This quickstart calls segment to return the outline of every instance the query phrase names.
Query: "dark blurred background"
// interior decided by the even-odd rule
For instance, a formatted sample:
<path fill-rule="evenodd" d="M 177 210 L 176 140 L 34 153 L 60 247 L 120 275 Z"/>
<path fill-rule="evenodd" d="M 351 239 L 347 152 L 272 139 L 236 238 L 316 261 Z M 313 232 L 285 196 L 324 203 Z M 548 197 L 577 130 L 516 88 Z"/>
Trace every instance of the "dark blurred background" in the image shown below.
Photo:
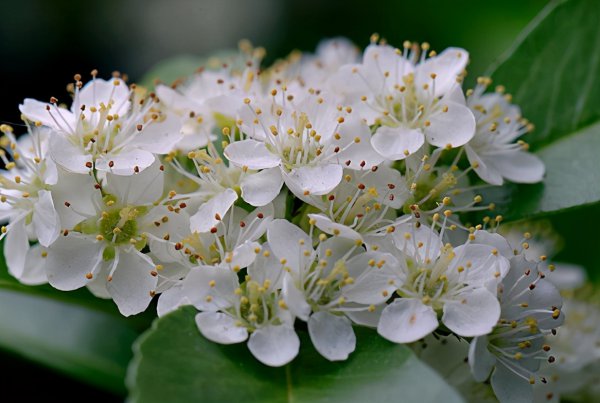
<path fill-rule="evenodd" d="M 0 122 L 19 123 L 18 104 L 27 97 L 45 100 L 54 95 L 67 102 L 65 87 L 76 72 L 86 77 L 96 67 L 104 77 L 116 70 L 127 73 L 134 82 L 156 63 L 166 58 L 183 54 L 200 55 L 224 48 L 235 48 L 239 39 L 246 38 L 268 50 L 268 61 L 284 56 L 294 49 L 312 51 L 322 38 L 345 35 L 363 48 L 368 43 L 371 33 L 378 32 L 391 43 L 400 46 L 405 39 L 430 42 L 433 48 L 439 50 L 451 45 L 465 47 L 471 54 L 470 77 L 483 74 L 489 64 L 510 46 L 518 34 L 543 7 L 548 0 L 402 0 L 340 1 L 308 0 L 119 0 L 87 1 L 51 0 L 0 0 L 0 56 Z M 5 374 L 0 382 L 5 396 L 19 396 L 28 402 L 41 387 L 47 396 L 66 401 L 97 400 L 107 402 L 123 399 L 91 388 L 0 352 L 0 363 Z"/>

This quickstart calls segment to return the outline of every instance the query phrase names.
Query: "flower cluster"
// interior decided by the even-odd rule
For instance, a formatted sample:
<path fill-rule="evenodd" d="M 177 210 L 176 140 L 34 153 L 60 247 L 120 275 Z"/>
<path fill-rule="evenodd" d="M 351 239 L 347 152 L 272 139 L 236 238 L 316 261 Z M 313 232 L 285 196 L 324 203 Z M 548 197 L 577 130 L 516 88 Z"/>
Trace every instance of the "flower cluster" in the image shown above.
<path fill-rule="evenodd" d="M 546 379 L 536 372 L 548 349 L 545 337 L 563 322 L 561 295 L 546 278 L 547 265 L 528 259 L 495 230 L 503 217 L 487 216 L 479 226 L 465 225 L 466 214 L 495 208 L 475 192 L 482 187 L 500 185 L 505 181 L 532 183 L 543 179 L 544 166 L 519 138 L 532 128 L 501 87 L 486 93 L 491 79 L 480 77 L 474 90 L 462 91 L 469 55 L 464 49 L 450 48 L 437 54 L 426 44 L 405 43 L 399 50 L 374 37 L 363 54 L 344 38 L 325 41 L 313 55 L 295 54 L 269 67 L 261 66 L 264 51 L 243 44 L 238 55 L 215 69 L 203 69 L 171 86 L 157 85 L 154 93 L 127 83 L 117 75 L 106 81 L 95 76 L 84 85 L 80 74 L 73 77 L 71 106 L 26 99 L 20 107 L 28 133 L 16 138 L 11 127 L 2 125 L 2 156 L 6 169 L 0 177 L 4 246 L 10 273 L 27 285 L 48 282 L 60 291 L 86 287 L 98 297 L 113 299 L 123 316 L 141 313 L 158 293 L 158 314 L 163 315 L 184 304 L 197 307 L 196 324 L 204 337 L 222 344 L 246 342 L 254 357 L 267 365 L 280 366 L 292 361 L 299 351 L 298 323 L 305 322 L 315 349 L 328 360 L 345 360 L 356 348 L 353 325 L 374 327 L 381 336 L 396 343 L 413 343 L 427 337 L 452 334 L 470 345 L 469 360 L 476 381 L 490 380 L 502 402 Z"/>

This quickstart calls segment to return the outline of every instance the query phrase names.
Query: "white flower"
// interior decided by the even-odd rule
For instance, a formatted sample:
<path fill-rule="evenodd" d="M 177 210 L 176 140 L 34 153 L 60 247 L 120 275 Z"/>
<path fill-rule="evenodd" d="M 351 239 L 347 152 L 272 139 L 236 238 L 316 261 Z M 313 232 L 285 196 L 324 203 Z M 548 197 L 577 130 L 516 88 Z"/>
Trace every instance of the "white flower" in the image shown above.
<path fill-rule="evenodd" d="M 197 213 L 191 217 L 187 227 L 179 228 L 180 232 L 170 233 L 168 239 L 158 236 L 148 235 L 150 247 L 154 255 L 164 262 L 178 262 L 189 267 L 194 267 L 199 264 L 219 266 L 236 272 L 252 263 L 256 255 L 255 249 L 260 249 L 259 239 L 265 232 L 273 216 L 273 206 L 269 205 L 256 209 L 251 214 L 238 207 L 229 208 L 228 201 L 223 199 L 230 197 L 232 192 L 235 198 L 235 192 L 230 191 L 224 193 L 201 206 Z M 223 213 L 217 211 L 220 207 L 229 212 Z"/>
<path fill-rule="evenodd" d="M 300 341 L 294 330 L 294 318 L 286 308 L 278 290 L 281 282 L 276 279 L 281 276 L 281 271 L 274 260 L 267 254 L 256 264 L 250 267 L 245 281 L 240 284 L 236 273 L 226 268 L 215 266 L 199 266 L 193 269 L 183 281 L 179 292 L 180 298 L 184 298 L 202 312 L 196 314 L 196 323 L 202 335 L 212 341 L 223 344 L 239 343 L 248 339 L 248 348 L 255 357 L 264 364 L 275 367 L 285 365 L 298 354 Z"/>
<path fill-rule="evenodd" d="M 24 284 L 41 284 L 47 281 L 43 266 L 43 257 L 46 247 L 50 246 L 59 236 L 61 225 L 59 216 L 55 209 L 52 197 L 52 187 L 57 183 L 57 170 L 53 161 L 46 158 L 48 134 L 48 130 L 44 128 L 31 128 L 29 133 L 17 141 L 12 132 L 12 128 L 3 124 L 0 129 L 5 133 L 1 140 L 2 144 L 1 157 L 7 170 L 0 172 L 0 216 L 3 221 L 8 220 L 9 224 L 2 228 L 0 239 L 5 238 L 4 251 L 9 272 Z M 30 241 L 38 241 L 36 245 L 30 246 Z"/>
<path fill-rule="evenodd" d="M 173 117 L 166 117 L 157 108 L 157 104 L 153 99 L 134 96 L 121 79 L 107 81 L 95 78 L 80 90 L 81 82 L 77 81 L 73 102 L 70 109 L 61 108 L 54 97 L 49 104 L 27 98 L 19 109 L 27 119 L 51 128 L 57 133 L 50 138 L 50 153 L 55 162 L 71 172 L 88 174 L 92 169 L 119 175 L 132 175 L 149 167 L 155 160 L 155 154 L 165 154 L 172 150 L 181 137 L 179 120 Z"/>
<path fill-rule="evenodd" d="M 183 150 L 191 150 L 206 145 L 208 139 L 215 139 L 211 134 L 217 127 L 230 125 L 234 122 L 237 110 L 242 104 L 243 99 L 248 96 L 261 96 L 266 95 L 266 86 L 258 79 L 264 74 L 259 71 L 261 60 L 264 55 L 264 49 L 258 48 L 254 49 L 249 43 L 241 43 L 240 52 L 232 56 L 211 58 L 205 67 L 199 69 L 185 81 L 176 83 L 173 88 L 162 85 L 157 86 L 156 91 L 161 102 L 166 105 L 169 113 L 178 116 L 182 121 L 182 131 L 184 135 L 176 146 Z"/>
<path fill-rule="evenodd" d="M 487 78 L 480 78 L 476 88 L 467 99 L 467 104 L 474 114 L 477 123 L 475 136 L 465 145 L 466 154 L 476 173 L 485 181 L 493 185 L 502 185 L 505 179 L 518 183 L 535 183 L 542 180 L 545 170 L 543 162 L 536 156 L 528 152 L 527 144 L 517 139 L 532 129 L 532 125 L 522 118 L 519 107 L 510 103 L 502 93 L 484 93 L 491 80 Z"/>
<path fill-rule="evenodd" d="M 400 273 L 391 279 L 397 284 L 396 291 L 401 297 L 396 299 L 384 309 L 378 327 L 379 334 L 392 341 L 402 343 L 414 342 L 434 331 L 438 326 L 438 315 L 441 314 L 441 321 L 449 330 L 461 336 L 470 337 L 487 334 L 492 330 L 500 315 L 500 306 L 495 294 L 495 288 L 508 269 L 509 262 L 493 246 L 467 243 L 454 248 L 449 244 L 443 245 L 440 236 L 429 227 L 412 223 L 400 224 L 393 233 L 393 243 L 404 257 Z"/>
<path fill-rule="evenodd" d="M 475 338 L 471 343 L 469 354 L 469 362 L 474 378 L 482 383 L 491 375 L 491 384 L 500 402 L 533 401 L 533 385 L 538 379 L 543 383 L 547 382 L 546 378 L 537 376 L 537 372 L 543 359 L 554 361 L 554 357 L 548 357 L 546 353 L 551 347 L 546 344 L 545 336 L 562 324 L 565 316 L 561 313 L 562 299 L 557 289 L 546 279 L 544 274 L 538 270 L 537 264 L 526 260 L 523 256 L 519 255 L 511 259 L 509 272 L 500 284 L 498 294 L 502 308 L 500 321 L 491 334 Z"/>
<path fill-rule="evenodd" d="M 378 314 L 375 304 L 381 304 L 386 301 L 380 297 L 382 290 L 389 288 L 385 278 L 378 281 L 373 276 L 366 278 L 365 271 L 384 271 L 398 263 L 392 255 L 375 252 L 366 252 L 352 240 L 336 237 L 320 242 L 317 250 L 313 249 L 311 237 L 294 225 L 284 220 L 274 220 L 268 229 L 267 236 L 269 245 L 284 271 L 282 295 L 287 308 L 297 317 L 307 322 L 310 337 L 317 351 L 330 361 L 345 360 L 355 350 L 356 339 L 352 326 L 352 321 L 373 326 L 377 322 Z M 352 299 L 359 303 L 348 303 Z"/>
<path fill-rule="evenodd" d="M 555 261 L 553 257 L 560 252 L 563 243 L 561 238 L 552 228 L 548 222 L 543 221 L 504 225 L 500 226 L 499 231 L 506 239 L 514 250 L 522 254 L 529 260 L 537 261 L 541 260 L 540 265 L 551 272 L 547 278 L 550 281 L 560 290 L 574 290 L 584 285 L 587 276 L 584 268 L 576 264 Z"/>
<path fill-rule="evenodd" d="M 94 293 L 112 297 L 122 314 L 126 316 L 136 314 L 146 309 L 156 289 L 159 272 L 163 267 L 154 263 L 148 255 L 141 253 L 147 242 L 147 232 L 164 236 L 181 230 L 176 226 L 189 222 L 185 212 L 172 206 L 156 205 L 163 197 L 163 174 L 160 164 L 156 163 L 139 174 L 130 176 L 107 175 L 105 183 L 96 184 L 90 176 L 72 175 L 89 180 L 85 185 L 75 182 L 71 188 L 66 186 L 53 194 L 55 200 L 64 206 L 64 222 L 75 221 L 73 217 L 79 215 L 79 222 L 65 231 L 48 249 L 45 261 L 49 283 L 60 290 L 73 290 L 87 285 Z"/>
<path fill-rule="evenodd" d="M 298 70 L 294 79 L 298 81 L 301 85 L 307 88 L 322 89 L 326 89 L 326 83 L 330 77 L 338 71 L 341 66 L 348 64 L 354 64 L 359 62 L 360 52 L 356 45 L 346 38 L 339 37 L 321 41 L 318 45 L 314 55 L 310 54 L 303 54 L 299 62 Z M 288 83 L 288 86 L 293 84 Z"/>
<path fill-rule="evenodd" d="M 272 173 L 267 170 L 259 172 L 243 169 L 232 164 L 227 165 L 220 156 L 213 144 L 209 144 L 206 149 L 189 152 L 187 157 L 194 164 L 195 174 L 185 168 L 185 164 L 175 159 L 171 160 L 171 165 L 179 176 L 189 183 L 193 189 L 191 192 L 177 195 L 176 199 L 183 200 L 192 207 L 207 201 L 229 189 L 241 194 L 242 199 L 253 206 L 264 206 L 271 202 L 278 194 L 281 186 L 278 181 L 272 182 Z"/>
<path fill-rule="evenodd" d="M 398 171 L 382 165 L 375 170 L 357 171 L 346 170 L 343 181 L 328 195 L 318 196 L 311 195 L 302 197 L 303 200 L 322 211 L 318 214 L 307 214 L 315 226 L 325 233 L 363 241 L 371 236 L 379 236 L 385 233 L 386 229 L 396 222 L 396 210 L 402 207 L 408 196 L 408 189 L 404 180 Z"/>
<path fill-rule="evenodd" d="M 576 401 L 584 396 L 595 401 L 600 395 L 597 385 L 600 380 L 600 321 L 600 310 L 596 304 L 597 294 L 589 301 L 581 299 L 581 290 L 576 297 L 566 298 L 561 310 L 565 316 L 565 321 L 555 336 L 547 336 L 547 342 L 552 344 L 552 354 L 555 358 L 555 362 L 551 364 L 546 364 L 541 368 L 551 381 L 549 385 L 542 385 L 534 390 L 536 398 L 540 401 L 560 401 L 561 397 L 571 398 Z M 555 274 L 553 272 L 548 279 Z"/>
<path fill-rule="evenodd" d="M 267 179 L 242 185 L 242 192 L 260 192 L 254 187 L 259 186 L 273 198 L 278 194 L 283 182 L 295 195 L 323 195 L 334 189 L 342 179 L 344 166 L 353 169 L 371 168 L 383 160 L 374 151 L 369 142 L 371 134 L 369 128 L 351 113 L 351 108 L 338 108 L 332 99 L 314 94 L 310 95 L 292 105 L 282 106 L 265 104 L 265 107 L 254 107 L 248 99 L 240 112 L 240 130 L 250 138 L 233 142 L 225 148 L 225 155 L 232 163 L 245 169 L 260 170 Z"/>
<path fill-rule="evenodd" d="M 206 105 L 196 103 L 193 99 L 188 98 L 173 88 L 162 85 L 156 86 L 156 93 L 161 103 L 166 106 L 166 113 L 176 116 L 181 122 L 181 128 L 182 138 L 175 144 L 173 148 L 184 151 L 188 151 L 203 147 L 218 138 L 212 133 L 216 125 L 212 112 Z"/>
<path fill-rule="evenodd" d="M 470 110 L 465 106 L 461 88 L 458 82 L 468 61 L 468 52 L 457 48 L 448 48 L 439 55 L 425 59 L 425 53 L 429 48 L 425 43 L 422 48 L 422 58 L 418 57 L 420 49 L 414 46 L 410 52 L 408 43 L 403 52 L 390 46 L 371 44 L 365 51 L 361 64 L 343 66 L 337 74 L 333 76 L 331 85 L 338 93 L 345 94 L 358 114 L 370 125 L 376 125 L 376 130 L 372 140 L 373 148 L 388 160 L 401 160 L 419 150 L 425 142 L 437 147 L 457 147 L 463 145 L 473 137 L 475 130 L 475 120 Z"/>

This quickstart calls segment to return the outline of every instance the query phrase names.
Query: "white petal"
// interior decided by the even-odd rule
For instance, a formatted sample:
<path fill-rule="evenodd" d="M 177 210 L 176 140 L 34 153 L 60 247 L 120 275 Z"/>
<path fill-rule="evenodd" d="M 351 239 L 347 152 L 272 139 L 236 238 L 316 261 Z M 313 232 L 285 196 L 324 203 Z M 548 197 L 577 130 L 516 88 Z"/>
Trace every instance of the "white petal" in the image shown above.
<path fill-rule="evenodd" d="M 246 210 L 236 206 L 233 207 L 229 214 L 233 214 L 233 218 L 228 217 L 224 219 L 227 220 L 232 219 L 236 223 L 244 222 L 247 226 L 243 227 L 236 225 L 228 229 L 226 239 L 229 245 L 238 245 L 247 241 L 256 241 L 264 235 L 273 219 L 274 211 L 272 203 L 255 209 L 251 213 L 247 213 Z M 262 214 L 262 218 L 258 218 L 260 214 Z"/>
<path fill-rule="evenodd" d="M 215 266 L 200 266 L 192 268 L 186 277 L 183 281 L 182 294 L 189 299 L 192 304 L 199 310 L 208 311 L 224 310 L 232 306 L 235 289 L 239 287 L 239 283 L 236 273 L 226 268 Z"/>
<path fill-rule="evenodd" d="M 444 147 L 449 144 L 453 147 L 457 147 L 465 144 L 472 139 L 475 133 L 476 124 L 474 116 L 472 112 L 468 107 L 455 103 L 449 102 L 445 104 L 448 108 L 447 112 L 440 112 L 431 117 L 429 126 L 424 128 L 424 132 L 428 142 L 433 145 L 439 147 Z"/>
<path fill-rule="evenodd" d="M 88 111 L 92 106 L 99 108 L 101 103 L 108 105 L 110 100 L 114 101 L 114 110 L 110 109 L 112 113 L 118 113 L 122 111 L 115 109 L 122 107 L 123 103 L 127 102 L 129 97 L 129 90 L 126 84 L 120 79 L 103 80 L 103 79 L 96 78 L 87 83 L 80 91 L 76 100 L 78 105 L 73 104 L 76 113 L 80 106 L 85 105 Z"/>
<path fill-rule="evenodd" d="M 383 303 L 388 300 L 395 290 L 402 286 L 403 280 L 403 275 L 400 271 L 400 262 L 391 254 L 375 252 L 365 252 L 349 260 L 346 264 L 350 276 L 354 279 L 354 283 L 346 286 L 342 289 L 343 295 L 347 300 L 365 304 L 373 304 L 377 305 Z M 378 262 L 386 262 L 380 267 L 377 265 L 372 266 L 368 265 L 371 260 Z"/>
<path fill-rule="evenodd" d="M 343 164 L 351 169 L 360 170 L 364 168 L 369 169 L 381 163 L 384 158 L 373 147 L 371 143 L 371 132 L 368 125 L 362 121 L 356 118 L 346 120 L 340 127 L 338 133 L 341 138 L 333 143 L 338 146 L 343 150 L 338 153 L 334 154 L 335 159 L 340 165 Z"/>
<path fill-rule="evenodd" d="M 176 285 L 161 294 L 158 301 L 157 308 L 157 313 L 159 317 L 161 317 L 177 309 L 178 307 L 186 305 L 192 305 L 191 301 L 182 293 L 182 289 L 181 285 Z"/>
<path fill-rule="evenodd" d="M 256 170 L 275 167 L 281 164 L 281 159 L 275 154 L 270 152 L 266 147 L 265 143 L 250 139 L 239 141 L 237 141 L 229 145 L 225 148 L 224 153 L 228 160 L 234 164 L 241 167 L 245 166 L 252 170 Z"/>
<path fill-rule="evenodd" d="M 533 387 L 527 380 L 520 377 L 503 365 L 498 365 L 494 371 L 491 378 L 491 384 L 495 394 L 500 403 L 529 403 L 533 401 Z"/>
<path fill-rule="evenodd" d="M 495 290 L 495 286 L 507 273 L 510 267 L 510 263 L 508 259 L 501 255 L 497 249 L 490 245 L 478 244 L 476 243 L 457 246 L 454 250 L 456 257 L 451 262 L 448 269 L 447 276 L 451 279 L 472 285 L 485 285 L 493 282 L 491 290 Z M 459 267 L 461 267 L 465 270 L 459 273 Z"/>
<path fill-rule="evenodd" d="M 61 223 L 57 212 L 54 207 L 51 192 L 44 190 L 40 190 L 38 193 L 38 200 L 34 206 L 34 217 L 33 219 L 36 235 L 41 245 L 46 247 L 51 245 L 59 236 Z"/>
<path fill-rule="evenodd" d="M 25 99 L 23 103 L 19 107 L 20 112 L 29 120 L 33 122 L 40 122 L 44 125 L 59 131 L 66 130 L 70 131 L 76 121 L 75 116 L 69 111 L 63 108 L 59 108 L 57 111 L 55 106 L 32 99 Z M 66 124 L 60 116 L 61 113 L 67 122 Z M 50 111 L 46 110 L 49 105 L 50 107 Z M 53 115 L 55 119 L 52 118 Z"/>
<path fill-rule="evenodd" d="M 282 294 L 285 302 L 291 312 L 300 319 L 307 321 L 312 309 L 306 301 L 304 294 L 296 287 L 293 277 L 289 273 L 285 273 L 283 281 Z"/>
<path fill-rule="evenodd" d="M 170 242 L 174 245 L 176 241 L 188 237 L 190 234 L 189 224 L 190 220 L 189 216 L 185 210 L 174 211 L 170 211 L 168 207 L 164 205 L 159 205 L 151 208 L 144 216 L 140 217 L 139 225 L 146 233 L 162 240 L 166 233 L 170 234 Z M 139 194 L 139 200 L 153 200 L 153 195 L 151 194 Z M 147 205 L 151 202 L 132 204 L 137 205 L 143 204 Z M 156 225 L 157 222 L 161 222 L 159 226 Z M 149 190 L 150 193 L 156 190 Z M 184 252 L 176 251 L 182 254 Z M 166 223 L 164 218 L 167 217 Z M 151 239 L 154 237 L 148 237 Z"/>
<path fill-rule="evenodd" d="M 424 142 L 424 138 L 423 134 L 420 130 L 401 127 L 394 127 L 382 126 L 376 131 L 371 140 L 374 149 L 381 155 L 389 160 L 401 160 L 420 149 Z"/>
<path fill-rule="evenodd" d="M 248 333 L 246 328 L 242 326 L 237 326 L 237 320 L 221 312 L 201 312 L 196 315 L 195 320 L 198 328 L 202 335 L 211 341 L 223 344 L 233 344 L 245 341 L 248 337 Z"/>
<path fill-rule="evenodd" d="M 271 325 L 257 329 L 252 334 L 248 342 L 248 347 L 251 352 L 259 361 L 268 366 L 277 367 L 285 365 L 294 359 L 299 351 L 300 341 L 293 328 L 283 325 Z"/>
<path fill-rule="evenodd" d="M 255 174 L 249 174 L 244 177 L 241 182 L 242 197 L 245 201 L 253 206 L 263 206 L 269 203 L 275 199 L 281 190 L 283 183 L 283 179 L 279 167 L 265 169 Z"/>
<path fill-rule="evenodd" d="M 414 68 L 411 62 L 398 53 L 394 47 L 387 45 L 370 44 L 365 50 L 363 58 L 364 65 L 370 70 L 375 70 L 382 76 L 381 79 L 383 79 L 383 73 L 389 72 L 395 80 L 413 72 Z"/>
<path fill-rule="evenodd" d="M 350 321 L 347 317 L 343 316 L 334 315 L 328 312 L 322 311 L 317 312 L 310 316 L 308 323 L 308 328 L 311 339 L 316 350 L 323 356 L 331 361 L 337 361 L 346 360 L 350 354 L 355 350 L 356 344 L 356 338 Z"/>
<path fill-rule="evenodd" d="M 325 233 L 333 235 L 334 234 L 338 236 L 354 240 L 361 240 L 362 242 L 362 237 L 359 233 L 347 226 L 342 224 L 339 224 L 333 221 L 328 217 L 322 214 L 308 214 L 309 218 L 315 221 L 315 226 Z"/>
<path fill-rule="evenodd" d="M 274 209 L 273 216 L 275 218 L 285 218 L 287 207 L 288 191 L 285 189 L 279 193 L 277 197 L 273 200 L 272 204 Z"/>
<path fill-rule="evenodd" d="M 68 171 L 73 173 L 86 174 L 91 170 L 85 164 L 93 162 L 91 156 L 84 152 L 78 147 L 74 145 L 68 140 L 60 134 L 50 137 L 50 155 L 54 161 Z"/>
<path fill-rule="evenodd" d="M 490 184 L 494 185 L 499 186 L 503 184 L 504 180 L 502 176 L 496 167 L 490 164 L 488 165 L 487 161 L 479 155 L 475 149 L 470 146 L 470 144 L 466 144 L 465 149 L 468 159 L 472 166 L 475 166 L 474 170 L 481 179 Z"/>
<path fill-rule="evenodd" d="M 363 250 L 355 248 L 356 245 L 354 241 L 350 239 L 336 236 L 337 237 L 332 237 L 318 244 L 317 251 L 318 260 L 323 261 L 327 263 L 321 273 L 322 278 L 330 274 L 337 262 L 342 259 L 345 261 L 359 254 Z M 349 271 L 349 275 L 353 276 L 353 273 Z M 349 256 L 348 253 L 351 250 L 353 250 Z"/>
<path fill-rule="evenodd" d="M 545 172 L 545 167 L 543 162 L 536 155 L 523 151 L 517 151 L 485 156 L 494 166 L 503 177 L 515 183 L 536 183 L 542 180 Z"/>
<path fill-rule="evenodd" d="M 296 194 L 303 194 L 307 192 L 313 195 L 322 195 L 330 192 L 342 181 L 343 169 L 341 165 L 329 164 L 322 166 L 315 166 L 311 167 L 307 166 L 295 169 L 288 174 L 284 174 L 284 179 L 290 190 Z"/>
<path fill-rule="evenodd" d="M 146 257 L 136 250 L 127 251 L 119 251 L 119 261 L 111 281 L 107 283 L 107 288 L 119 310 L 124 316 L 128 316 L 137 314 L 145 310 L 148 306 L 152 298 L 151 294 L 156 288 L 157 282 L 157 278 L 149 274 L 155 270 L 155 265 Z"/>
<path fill-rule="evenodd" d="M 106 178 L 106 184 L 105 188 L 107 192 L 117 197 L 119 201 L 126 205 L 139 205 L 150 204 L 157 201 L 162 197 L 164 189 L 164 173 L 160 170 L 161 164 L 157 159 L 152 165 L 137 174 L 126 176 L 107 173 Z"/>
<path fill-rule="evenodd" d="M 218 223 L 217 214 L 222 218 L 224 218 L 226 214 L 237 199 L 238 197 L 236 192 L 231 189 L 227 189 L 213 198 L 201 205 L 197 212 L 190 219 L 190 228 L 192 232 L 207 232 Z"/>
<path fill-rule="evenodd" d="M 45 268 L 46 264 L 46 260 L 41 254 L 46 251 L 41 245 L 37 244 L 32 246 L 28 249 L 22 273 L 19 279 L 20 282 L 27 285 L 38 285 L 47 283 L 48 281 Z"/>
<path fill-rule="evenodd" d="M 93 216 L 97 214 L 96 207 L 94 207 L 102 204 L 102 196 L 101 191 L 94 188 L 95 182 L 92 176 L 88 174 L 80 174 L 68 172 L 62 168 L 58 168 L 59 179 L 56 185 L 52 187 L 53 204 L 60 217 L 61 224 L 63 228 L 71 228 L 82 221 L 82 214 L 85 216 Z M 70 207 L 66 207 L 65 202 L 68 202 Z"/>
<path fill-rule="evenodd" d="M 195 102 L 187 97 L 181 94 L 176 90 L 168 86 L 161 84 L 156 86 L 155 91 L 161 102 L 170 108 L 174 109 L 174 110 L 183 112 L 184 111 L 195 110 L 199 105 Z"/>
<path fill-rule="evenodd" d="M 90 240 L 77 237 L 77 236 L 70 235 L 66 237 L 61 236 L 56 240 L 48 250 L 48 254 L 46 260 L 48 279 L 51 285 L 60 290 L 68 291 L 80 288 L 90 281 L 85 276 L 91 272 L 97 262 L 104 245 L 100 243 L 96 243 Z"/>
<path fill-rule="evenodd" d="M 468 292 L 464 292 L 459 295 L 457 300 L 449 301 L 444 304 L 443 311 L 442 321 L 450 330 L 459 335 L 466 337 L 474 337 L 489 334 L 497 323 L 500 317 L 500 304 L 497 298 L 485 288 L 481 288 Z"/>
<path fill-rule="evenodd" d="M 480 336 L 482 337 L 477 337 L 472 340 L 469 346 L 468 361 L 474 379 L 478 382 L 484 382 L 489 376 L 496 362 L 495 358 L 488 350 L 488 340 L 486 336 Z"/>
<path fill-rule="evenodd" d="M 373 311 L 366 309 L 358 311 L 352 311 L 346 312 L 347 317 L 351 319 L 355 324 L 372 328 L 377 328 L 380 318 L 381 314 L 383 310 L 387 305 L 383 304 L 381 305 L 377 305 Z M 351 303 L 345 305 L 351 307 L 354 305 Z"/>
<path fill-rule="evenodd" d="M 324 66 L 337 66 L 341 64 L 347 64 L 357 62 L 360 56 L 359 51 L 356 45 L 346 38 L 342 37 L 334 37 L 336 38 L 322 40 L 317 46 L 315 53 Z"/>
<path fill-rule="evenodd" d="M 514 256 L 513 251 L 508 242 L 503 236 L 497 233 L 493 233 L 483 230 L 478 230 L 474 232 L 474 239 L 473 243 L 489 245 L 497 249 L 500 254 L 505 257 L 509 259 Z"/>
<path fill-rule="evenodd" d="M 154 163 L 156 159 L 154 155 L 151 152 L 139 149 L 129 148 L 116 153 L 102 154 L 100 156 L 96 161 L 96 169 L 117 175 L 123 175 L 130 176 L 135 174 L 136 170 L 143 171 Z"/>
<path fill-rule="evenodd" d="M 282 269 L 280 261 L 276 258 L 270 249 L 268 243 L 264 243 L 261 249 L 261 253 L 257 254 L 255 260 L 248 268 L 248 273 L 252 279 L 262 285 L 267 279 L 271 284 L 270 289 L 281 289 L 283 286 L 283 278 L 285 273 Z M 271 252 L 266 256 L 263 254 L 267 251 Z"/>
<path fill-rule="evenodd" d="M 95 275 L 86 285 L 86 287 L 95 297 L 103 299 L 113 299 L 109 292 L 107 288 L 107 283 L 106 279 L 109 271 L 105 264 L 98 273 L 98 275 Z"/>
<path fill-rule="evenodd" d="M 25 219 L 23 216 L 20 220 L 11 222 L 6 235 L 4 243 L 4 253 L 9 272 L 11 275 L 20 280 L 25 274 L 26 268 L 25 266 L 26 258 L 29 248 L 29 241 L 25 224 Z"/>
<path fill-rule="evenodd" d="M 238 268 L 243 268 L 247 267 L 254 262 L 257 255 L 255 250 L 260 247 L 260 244 L 256 242 L 246 241 L 234 249 L 229 257 L 231 258 L 231 262 L 222 262 L 227 266 L 232 269 L 236 267 Z"/>
<path fill-rule="evenodd" d="M 167 115 L 166 119 L 162 121 L 152 121 L 143 125 L 143 130 L 134 134 L 134 140 L 129 143 L 127 147 L 134 147 L 151 153 L 160 154 L 166 154 L 175 148 L 175 146 L 183 137 L 181 130 L 181 122 L 179 118 L 174 115 Z"/>
<path fill-rule="evenodd" d="M 524 295 L 523 301 L 529 303 L 529 309 L 535 309 L 546 310 L 552 307 L 556 307 L 560 308 L 562 305 L 562 298 L 558 289 L 548 280 L 542 279 L 536 283 L 536 286 L 533 292 L 529 292 Z M 537 320 L 539 329 L 548 330 L 561 326 L 565 319 L 565 315 L 561 313 L 559 317 L 555 319 L 550 315 L 541 312 L 539 313 L 532 313 L 530 316 Z"/>
<path fill-rule="evenodd" d="M 432 87 L 431 73 L 436 74 L 434 87 L 435 91 L 434 97 L 439 97 L 449 93 L 457 84 L 456 79 L 464 71 L 469 59 L 469 55 L 464 49 L 456 48 L 448 48 L 436 56 L 428 59 L 416 67 L 415 76 L 416 85 L 420 87 L 427 83 Z"/>
<path fill-rule="evenodd" d="M 383 310 L 378 327 L 378 333 L 383 337 L 391 341 L 398 343 L 409 343 L 414 342 L 424 337 L 434 331 L 438 326 L 437 315 L 431 307 L 423 304 L 420 300 L 401 298 L 394 301 Z"/>
<path fill-rule="evenodd" d="M 267 232 L 267 238 L 270 246 L 274 254 L 280 259 L 286 259 L 286 266 L 288 266 L 296 273 L 303 269 L 306 259 L 303 252 L 307 250 L 311 253 L 313 252 L 312 245 L 312 241 L 305 232 L 298 227 L 283 219 L 279 219 L 272 221 Z"/>
<path fill-rule="evenodd" d="M 441 240 L 438 234 L 430 228 L 424 225 L 417 227 L 411 223 L 405 223 L 397 226 L 393 234 L 392 238 L 396 247 L 403 252 L 409 257 L 423 262 L 428 259 L 434 260 L 438 258 L 443 245 Z"/>

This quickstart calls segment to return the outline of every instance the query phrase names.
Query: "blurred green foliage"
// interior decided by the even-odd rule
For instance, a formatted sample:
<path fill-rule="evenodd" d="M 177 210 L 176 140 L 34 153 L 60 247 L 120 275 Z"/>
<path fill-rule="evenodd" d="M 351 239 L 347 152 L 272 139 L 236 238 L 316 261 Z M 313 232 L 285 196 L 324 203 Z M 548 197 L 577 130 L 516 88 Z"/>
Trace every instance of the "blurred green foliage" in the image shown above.
<path fill-rule="evenodd" d="M 435 0 L 410 0 L 388 1 L 376 0 L 367 2 L 363 0 L 331 1 L 308 0 L 300 1 L 293 0 L 284 2 L 287 6 L 283 24 L 283 31 L 277 34 L 273 44 L 266 44 L 269 54 L 280 57 L 293 48 L 311 51 L 322 38 L 341 35 L 346 36 L 362 47 L 366 46 L 372 33 L 377 32 L 390 43 L 399 46 L 406 40 L 430 43 L 433 49 L 441 50 L 449 46 L 457 46 L 466 48 L 471 53 L 471 62 L 469 69 L 472 78 L 476 75 L 481 75 L 494 60 L 511 45 L 518 34 L 526 25 L 548 2 L 547 0 L 457 0 L 453 1 Z"/>

